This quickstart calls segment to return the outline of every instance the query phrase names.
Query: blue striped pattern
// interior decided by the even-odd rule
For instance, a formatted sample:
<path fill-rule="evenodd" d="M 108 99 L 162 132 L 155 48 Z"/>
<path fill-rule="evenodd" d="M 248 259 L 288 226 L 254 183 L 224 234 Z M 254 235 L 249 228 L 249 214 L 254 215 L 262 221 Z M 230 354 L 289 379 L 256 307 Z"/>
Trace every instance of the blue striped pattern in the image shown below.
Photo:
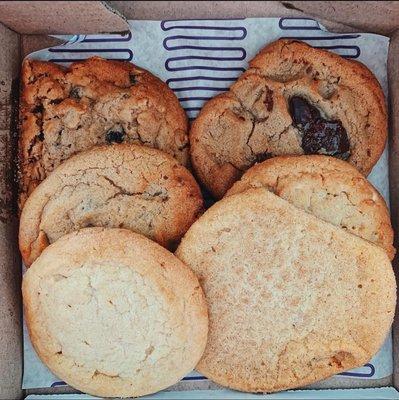
<path fill-rule="evenodd" d="M 83 60 L 95 55 L 98 55 L 105 58 L 114 60 L 133 61 L 133 50 L 131 49 L 132 33 L 129 32 L 125 34 L 91 35 L 75 35 L 66 45 L 49 48 L 48 51 L 50 54 L 49 61 L 61 63 L 67 65 L 73 62 Z"/>
<path fill-rule="evenodd" d="M 168 53 L 164 68 L 170 73 L 167 82 L 180 100 L 190 119 L 194 119 L 205 101 L 226 90 L 245 69 L 245 61 L 247 54 L 242 41 L 247 37 L 247 30 L 243 25 L 243 20 L 230 20 L 226 25 L 227 21 L 213 20 L 192 20 L 190 21 L 162 21 L 160 26 L 166 35 L 163 41 L 163 47 Z M 184 35 L 180 34 L 183 30 Z"/>

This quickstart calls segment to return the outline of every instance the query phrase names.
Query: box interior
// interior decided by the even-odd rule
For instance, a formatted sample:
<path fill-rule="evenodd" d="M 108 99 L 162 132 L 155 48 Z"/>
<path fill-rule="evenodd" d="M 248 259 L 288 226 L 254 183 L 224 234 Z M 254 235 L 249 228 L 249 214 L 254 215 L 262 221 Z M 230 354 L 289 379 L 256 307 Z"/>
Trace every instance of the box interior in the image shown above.
<path fill-rule="evenodd" d="M 63 34 L 116 32 L 123 31 L 128 29 L 125 18 L 116 10 L 110 7 L 107 3 L 100 1 L 78 1 L 72 3 L 68 1 L 41 1 L 37 2 L 23 1 L 0 1 L 0 8 L 1 22 L 10 29 L 21 34 Z"/>
<path fill-rule="evenodd" d="M 107 3 L 99 1 L 56 2 L 0 1 L 0 43 L 4 57 L 0 57 L 0 156 L 3 161 L 0 166 L 0 261 L 1 300 L 0 305 L 0 399 L 21 399 L 24 394 L 21 388 L 22 370 L 22 341 L 20 283 L 20 258 L 17 243 L 18 219 L 15 204 L 15 162 L 17 155 L 19 75 L 21 62 L 24 56 L 35 50 L 57 44 L 58 39 L 45 35 L 120 32 L 128 29 L 126 19 L 150 19 L 154 20 L 175 19 L 265 17 L 315 17 L 328 29 L 336 32 L 356 31 L 373 32 L 390 36 L 391 40 L 388 63 L 390 126 L 389 148 L 391 212 L 395 232 L 399 232 L 399 25 L 399 2 L 389 1 L 354 2 L 350 1 L 317 2 L 292 1 L 284 2 L 262 1 L 242 1 L 238 2 L 212 1 L 183 3 L 178 1 L 165 2 L 161 1 L 135 2 L 111 1 Z M 394 364 L 393 385 L 399 389 L 399 325 L 396 317 L 393 330 L 394 344 Z M 397 271 L 398 256 L 393 267 Z M 396 237 L 395 246 L 399 243 Z"/>
<path fill-rule="evenodd" d="M 399 227 L 399 31 L 396 31 L 391 37 L 388 61 L 388 70 L 389 92 L 390 97 L 389 110 L 390 135 L 389 138 L 389 175 L 390 185 L 391 217 L 395 235 L 394 245 L 398 250 L 399 241 L 398 237 Z M 393 332 L 393 348 L 394 366 L 393 383 L 396 388 L 399 388 L 399 320 L 398 316 L 399 308 L 397 304 Z M 395 274 L 398 280 L 399 258 L 397 254 L 393 262 Z"/>

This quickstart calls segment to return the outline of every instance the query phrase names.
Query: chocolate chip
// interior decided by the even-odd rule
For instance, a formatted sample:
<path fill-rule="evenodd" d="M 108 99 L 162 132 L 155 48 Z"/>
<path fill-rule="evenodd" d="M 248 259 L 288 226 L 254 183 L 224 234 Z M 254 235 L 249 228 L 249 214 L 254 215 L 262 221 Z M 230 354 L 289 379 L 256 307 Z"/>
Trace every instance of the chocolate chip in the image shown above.
<path fill-rule="evenodd" d="M 116 129 L 110 129 L 106 134 L 106 141 L 109 143 L 122 143 L 124 139 L 125 132 L 124 132 L 123 128 L 120 128 Z"/>
<path fill-rule="evenodd" d="M 266 95 L 264 102 L 265 106 L 266 104 L 267 111 L 271 112 L 273 108 L 274 103 L 273 98 L 273 92 L 271 89 L 267 88 Z"/>
<path fill-rule="evenodd" d="M 137 83 L 137 80 L 136 75 L 132 74 L 129 74 L 130 83 L 133 85 Z"/>
<path fill-rule="evenodd" d="M 81 98 L 83 93 L 82 92 L 82 88 L 78 86 L 71 88 L 69 95 L 70 97 L 75 99 L 79 99 Z"/>
<path fill-rule="evenodd" d="M 323 154 L 337 157 L 346 160 L 350 155 L 350 147 L 348 135 L 340 120 L 327 120 L 321 117 L 319 110 L 315 107 L 311 105 L 303 98 L 296 96 L 290 99 L 289 104 L 289 110 L 294 124 L 302 133 L 302 147 L 305 154 Z"/>
<path fill-rule="evenodd" d="M 44 133 L 41 131 L 37 136 L 37 137 L 39 141 L 43 141 L 44 139 Z"/>

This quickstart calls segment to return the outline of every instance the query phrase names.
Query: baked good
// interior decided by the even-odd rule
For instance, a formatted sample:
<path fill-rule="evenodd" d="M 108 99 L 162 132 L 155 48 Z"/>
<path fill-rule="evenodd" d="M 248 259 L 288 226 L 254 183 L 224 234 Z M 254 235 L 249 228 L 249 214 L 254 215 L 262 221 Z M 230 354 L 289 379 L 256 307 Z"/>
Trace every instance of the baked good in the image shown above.
<path fill-rule="evenodd" d="M 173 250 L 182 236 L 203 210 L 203 202 L 200 188 L 188 170 L 169 155 L 156 149 L 132 144 L 116 144 L 97 147 L 76 154 L 56 168 L 32 193 L 26 202 L 20 218 L 19 243 L 24 262 L 28 266 L 38 257 L 45 247 L 67 233 L 89 226 L 126 228 L 142 234 Z"/>
<path fill-rule="evenodd" d="M 198 371 L 217 383 L 237 390 L 253 392 L 272 392 L 306 385 L 346 370 L 364 365 L 380 348 L 390 328 L 395 311 L 396 293 L 395 277 L 387 254 L 383 249 L 299 209 L 264 188 L 257 188 L 224 198 L 209 209 L 189 228 L 175 254 L 196 273 L 206 296 L 209 315 L 208 341 L 204 354 L 197 367 Z"/>
<path fill-rule="evenodd" d="M 147 71 L 127 62 L 111 61 L 96 57 L 73 63 L 66 69 L 52 63 L 26 59 L 22 67 L 21 134 L 20 138 L 21 206 L 32 191 L 47 175 L 63 161 L 75 153 L 92 147 L 97 144 L 131 142 L 161 149 L 175 157 L 183 164 L 187 165 L 188 153 L 187 120 L 185 114 L 176 97 L 166 84 Z"/>
<path fill-rule="evenodd" d="M 393 232 L 391 224 L 389 211 L 383 198 L 365 177 L 347 162 L 331 157 L 319 155 L 302 156 L 283 156 L 275 157 L 255 165 L 245 172 L 241 179 L 235 183 L 226 195 L 236 194 L 252 188 L 264 187 L 297 207 L 306 211 L 327 222 L 331 223 L 384 248 L 392 261 L 395 254 L 395 249 L 393 245 Z"/>
<path fill-rule="evenodd" d="M 190 137 L 192 163 L 201 181 L 217 198 L 221 198 L 242 173 L 256 162 L 280 155 L 322 154 L 334 156 L 347 160 L 366 176 L 378 160 L 384 148 L 387 136 L 387 116 L 383 92 L 377 80 L 367 68 L 358 62 L 346 59 L 324 50 L 313 48 L 304 43 L 293 40 L 278 40 L 265 47 L 249 64 L 249 69 L 233 84 L 228 92 L 219 95 L 207 102 L 192 125 Z"/>
<path fill-rule="evenodd" d="M 38 355 L 54 374 L 78 390 L 100 397 L 135 397 L 155 392 L 174 384 L 194 368 L 205 347 L 207 335 L 207 310 L 205 300 L 197 279 L 190 269 L 164 248 L 140 235 L 124 229 L 87 228 L 67 235 L 48 247 L 34 263 L 24 276 L 22 289 L 26 322 L 32 343 Z"/>

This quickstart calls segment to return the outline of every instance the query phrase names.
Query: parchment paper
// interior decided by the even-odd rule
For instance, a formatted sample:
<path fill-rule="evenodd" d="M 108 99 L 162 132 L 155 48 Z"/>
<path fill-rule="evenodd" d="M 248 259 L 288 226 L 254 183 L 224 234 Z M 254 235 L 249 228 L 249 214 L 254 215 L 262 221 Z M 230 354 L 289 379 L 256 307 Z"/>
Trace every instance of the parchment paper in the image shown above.
<path fill-rule="evenodd" d="M 139 21 L 129 21 L 131 31 L 125 35 L 116 34 L 104 35 L 76 35 L 68 38 L 64 45 L 43 50 L 33 53 L 27 57 L 57 62 L 67 66 L 74 61 L 97 55 L 107 58 L 131 61 L 140 66 L 149 70 L 168 83 L 175 92 L 191 120 L 196 116 L 202 105 L 206 100 L 227 89 L 246 68 L 248 62 L 265 44 L 282 37 L 303 40 L 313 46 L 325 48 L 346 57 L 360 61 L 367 65 L 377 77 L 387 96 L 387 61 L 389 38 L 373 34 L 337 34 L 328 32 L 314 20 L 299 18 L 253 18 L 249 19 L 221 20 Z M 23 388 L 56 387 L 64 384 L 43 365 L 32 348 L 26 329 L 24 327 L 24 367 Z M 343 373 L 341 377 L 360 379 L 380 379 L 392 375 L 392 340 L 390 334 L 382 348 L 365 367 Z M 388 167 L 387 148 L 370 175 L 369 179 L 389 203 Z M 201 382 L 206 385 L 206 379 L 194 371 L 184 379 L 187 388 L 196 382 Z"/>
<path fill-rule="evenodd" d="M 377 400 L 375 399 L 395 400 L 399 399 L 399 393 L 394 387 L 382 387 L 380 388 L 358 389 L 314 390 L 302 390 L 290 391 L 268 394 L 245 394 L 245 400 L 341 400 Z M 225 390 L 219 390 L 218 392 L 206 390 L 200 391 L 172 392 L 160 392 L 155 394 L 142 397 L 141 399 L 150 400 L 212 400 L 243 400 L 243 393 Z M 58 395 L 29 395 L 25 400 L 95 400 L 99 398 L 83 394 L 62 394 Z"/>

